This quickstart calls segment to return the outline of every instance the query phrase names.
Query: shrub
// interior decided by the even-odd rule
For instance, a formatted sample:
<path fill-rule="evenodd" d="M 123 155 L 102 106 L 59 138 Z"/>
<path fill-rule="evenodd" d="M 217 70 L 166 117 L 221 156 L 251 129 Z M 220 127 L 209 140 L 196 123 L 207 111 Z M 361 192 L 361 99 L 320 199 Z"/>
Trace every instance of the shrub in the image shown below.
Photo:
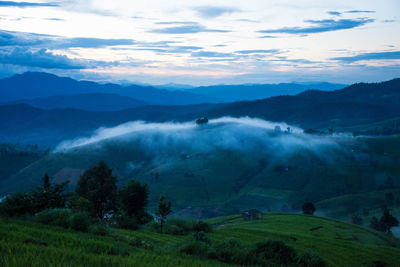
<path fill-rule="evenodd" d="M 3 215 L 11 217 L 16 216 L 21 216 L 27 214 L 34 214 L 33 209 L 31 203 L 31 197 L 30 195 L 26 193 L 21 193 L 19 192 L 12 195 L 6 197 L 0 204 L 0 214 Z"/>
<path fill-rule="evenodd" d="M 41 223 L 51 225 L 58 226 L 66 228 L 68 228 L 69 224 L 69 217 L 71 216 L 72 212 L 68 209 L 48 209 L 50 210 L 45 210 L 36 214 L 35 217 L 36 220 Z"/>
<path fill-rule="evenodd" d="M 139 225 L 136 219 L 129 216 L 123 213 L 123 214 L 116 215 L 115 218 L 116 227 L 119 228 L 124 229 L 135 230 L 139 229 Z"/>
<path fill-rule="evenodd" d="M 105 236 L 109 234 L 109 229 L 106 227 L 102 225 L 91 225 L 89 228 L 89 232 L 94 235 L 103 236 Z"/>
<path fill-rule="evenodd" d="M 272 262 L 275 264 L 286 264 L 295 262 L 297 257 L 296 251 L 291 247 L 287 245 L 280 241 L 265 241 L 263 242 L 256 243 L 254 248 L 251 252 L 251 256 L 253 260 L 254 260 L 259 264 L 263 265 L 268 264 Z"/>
<path fill-rule="evenodd" d="M 84 212 L 79 212 L 77 213 L 71 214 L 70 218 L 69 219 L 69 226 L 74 230 L 84 232 L 88 232 L 91 222 L 89 216 Z"/>
<path fill-rule="evenodd" d="M 302 206 L 302 208 L 303 214 L 310 215 L 314 214 L 314 213 L 316 209 L 313 203 L 311 202 L 305 202 Z"/>
<path fill-rule="evenodd" d="M 191 255 L 195 255 L 201 257 L 207 257 L 208 255 L 209 250 L 209 246 L 208 244 L 204 242 L 198 241 L 191 239 L 189 239 L 180 246 L 179 251 L 182 253 Z"/>
<path fill-rule="evenodd" d="M 203 242 L 209 244 L 211 244 L 211 241 L 205 233 L 206 232 L 194 232 L 192 235 L 192 237 L 194 240 Z"/>
<path fill-rule="evenodd" d="M 225 262 L 231 264 L 242 264 L 247 265 L 248 261 L 248 250 L 239 239 L 232 238 L 221 242 L 214 246 L 215 252 L 215 258 L 223 262 Z"/>
<path fill-rule="evenodd" d="M 208 223 L 201 221 L 197 222 L 193 227 L 193 230 L 196 232 L 203 232 L 208 233 L 212 232 L 212 226 Z"/>
<path fill-rule="evenodd" d="M 165 225 L 165 232 L 169 234 L 179 235 L 183 235 L 193 231 L 195 224 L 196 224 L 194 220 L 190 219 L 174 218 L 172 218 L 167 221 Z"/>
<path fill-rule="evenodd" d="M 306 251 L 298 260 L 298 264 L 302 265 L 300 266 L 311 267 L 326 267 L 328 266 L 326 262 L 318 255 L 310 251 Z"/>

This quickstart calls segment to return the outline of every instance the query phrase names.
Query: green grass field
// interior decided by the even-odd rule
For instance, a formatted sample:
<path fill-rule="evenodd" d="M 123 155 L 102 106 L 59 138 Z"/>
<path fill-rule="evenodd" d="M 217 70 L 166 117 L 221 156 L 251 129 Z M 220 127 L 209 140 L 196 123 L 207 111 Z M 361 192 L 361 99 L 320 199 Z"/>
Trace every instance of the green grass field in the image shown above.
<path fill-rule="evenodd" d="M 113 229 L 108 236 L 102 237 L 35 223 L 27 221 L 8 219 L 0 219 L 0 266 L 7 266 L 225 266 L 217 261 L 182 255 L 172 249 L 189 237 L 155 233 L 148 230 L 133 231 Z M 319 217 L 285 213 L 268 213 L 263 215 L 262 220 L 245 221 L 239 216 L 232 216 L 213 219 L 208 221 L 214 226 L 214 231 L 208 235 L 212 242 L 222 241 L 232 237 L 237 238 L 248 244 L 266 240 L 280 240 L 295 248 L 299 254 L 309 250 L 319 255 L 331 266 L 375 266 L 370 264 L 377 261 L 383 262 L 390 266 L 400 266 L 400 240 L 389 235 L 366 228 Z M 146 246 L 137 247 L 135 240 L 141 240 Z"/>

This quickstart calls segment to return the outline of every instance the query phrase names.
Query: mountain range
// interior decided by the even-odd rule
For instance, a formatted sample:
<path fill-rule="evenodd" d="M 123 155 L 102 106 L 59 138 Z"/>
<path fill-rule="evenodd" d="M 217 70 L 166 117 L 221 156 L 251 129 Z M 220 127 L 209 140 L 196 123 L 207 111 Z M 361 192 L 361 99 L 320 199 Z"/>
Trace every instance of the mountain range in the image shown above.
<path fill-rule="evenodd" d="M 294 95 L 309 89 L 316 89 L 328 91 L 342 88 L 346 86 L 341 84 L 321 83 L 297 84 L 298 83 L 275 84 L 219 85 L 187 88 L 174 85 L 169 85 L 157 87 L 144 85 L 133 85 L 103 84 L 87 81 L 77 81 L 70 78 L 62 77 L 47 73 L 33 72 L 28 72 L 0 80 L 0 104 L 25 103 L 40 108 L 75 108 L 79 109 L 101 111 L 118 110 L 135 107 L 146 104 L 151 105 L 185 105 L 205 103 L 225 103 L 244 100 L 254 100 L 281 95 Z"/>
<path fill-rule="evenodd" d="M 351 132 L 368 129 L 367 134 L 373 132 L 377 134 L 398 132 L 397 122 L 400 114 L 400 78 L 385 82 L 368 84 L 364 83 L 355 84 L 335 91 L 307 90 L 293 96 L 286 95 L 257 100 L 215 104 L 210 103 L 179 105 L 171 105 L 179 100 L 180 104 L 190 101 L 196 102 L 193 97 L 198 95 L 181 91 L 170 91 L 147 87 L 128 87 L 123 87 L 116 85 L 102 85 L 90 82 L 79 82 L 74 80 L 41 73 L 26 73 L 0 81 L 0 94 L 3 100 L 7 99 L 15 102 L 0 106 L 0 139 L 4 142 L 20 142 L 52 147 L 64 139 L 85 135 L 100 127 L 108 127 L 135 120 L 158 122 L 173 121 L 188 121 L 205 116 L 211 118 L 226 116 L 240 117 L 249 116 L 277 122 L 285 122 L 304 129 L 312 128 L 322 130 L 331 129 L 340 130 L 352 127 Z M 114 94 L 116 92 L 143 92 L 148 89 L 147 97 L 153 93 L 158 102 L 167 101 L 169 105 L 153 105 L 150 97 L 146 98 L 143 93 L 140 101 L 138 95 L 125 96 Z M 48 96 L 53 85 L 55 89 L 51 92 L 64 95 Z M 104 93 L 107 88 L 115 88 L 112 95 L 110 92 Z M 25 95 L 25 101 L 17 101 L 17 97 Z M 166 98 L 158 98 L 158 94 L 163 94 Z M 26 86 L 28 79 L 32 86 Z M 68 88 L 70 94 L 65 93 Z M 82 93 L 92 91 L 92 93 Z"/>

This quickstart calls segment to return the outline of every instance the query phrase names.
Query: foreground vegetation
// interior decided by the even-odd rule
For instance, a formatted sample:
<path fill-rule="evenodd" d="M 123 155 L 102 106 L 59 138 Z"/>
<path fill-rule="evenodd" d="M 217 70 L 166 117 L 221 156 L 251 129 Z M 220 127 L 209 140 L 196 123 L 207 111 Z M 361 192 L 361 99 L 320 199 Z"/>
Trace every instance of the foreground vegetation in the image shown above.
<path fill-rule="evenodd" d="M 2 266 L 223 266 L 228 259 L 238 260 L 229 256 L 229 251 L 238 252 L 235 248 L 243 248 L 235 256 L 241 256 L 245 251 L 254 249 L 261 244 L 270 249 L 268 242 L 284 244 L 284 252 L 295 253 L 299 259 L 304 259 L 304 254 L 308 259 L 308 265 L 290 262 L 282 266 L 326 266 L 310 264 L 315 261 L 330 266 L 399 266 L 400 241 L 390 235 L 354 225 L 313 216 L 284 213 L 267 213 L 259 220 L 243 220 L 241 216 L 224 217 L 206 221 L 213 226 L 213 232 L 197 234 L 172 231 L 168 234 L 152 230 L 150 224 L 137 231 L 109 228 L 104 232 L 84 233 L 57 227 L 40 224 L 35 222 L 16 219 L 0 219 L 0 261 Z M 191 246 L 196 249 L 193 254 L 190 250 Z M 207 245 L 201 250 L 201 242 Z"/>

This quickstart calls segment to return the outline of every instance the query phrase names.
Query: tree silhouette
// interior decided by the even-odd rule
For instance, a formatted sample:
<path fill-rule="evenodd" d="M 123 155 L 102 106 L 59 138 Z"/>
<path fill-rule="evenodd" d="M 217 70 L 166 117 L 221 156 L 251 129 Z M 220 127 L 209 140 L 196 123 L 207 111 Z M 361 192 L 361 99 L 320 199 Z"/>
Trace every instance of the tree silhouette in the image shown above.
<path fill-rule="evenodd" d="M 116 185 L 117 177 L 112 175 L 112 170 L 104 162 L 100 162 L 98 165 L 86 170 L 80 178 L 76 187 L 76 193 L 90 202 L 90 207 L 89 211 L 93 217 L 97 217 L 98 219 L 103 220 L 107 214 L 113 212 L 117 207 L 116 203 L 117 197 L 117 189 Z"/>
<path fill-rule="evenodd" d="M 314 213 L 316 209 L 313 203 L 311 202 L 306 201 L 302 206 L 303 215 L 304 214 L 310 215 L 314 214 Z"/>
<path fill-rule="evenodd" d="M 119 191 L 119 200 L 121 205 L 121 209 L 130 217 L 135 217 L 139 222 L 141 219 L 145 214 L 145 208 L 148 203 L 148 197 L 149 193 L 148 189 L 148 185 L 146 184 L 141 185 L 138 181 L 131 179 L 128 184 L 122 187 Z"/>
<path fill-rule="evenodd" d="M 156 215 L 157 215 L 160 222 L 160 231 L 162 234 L 163 230 L 163 226 L 165 222 L 168 215 L 172 212 L 171 207 L 171 201 L 166 201 L 164 195 L 161 195 L 159 201 L 158 206 L 158 210 L 156 211 Z"/>

